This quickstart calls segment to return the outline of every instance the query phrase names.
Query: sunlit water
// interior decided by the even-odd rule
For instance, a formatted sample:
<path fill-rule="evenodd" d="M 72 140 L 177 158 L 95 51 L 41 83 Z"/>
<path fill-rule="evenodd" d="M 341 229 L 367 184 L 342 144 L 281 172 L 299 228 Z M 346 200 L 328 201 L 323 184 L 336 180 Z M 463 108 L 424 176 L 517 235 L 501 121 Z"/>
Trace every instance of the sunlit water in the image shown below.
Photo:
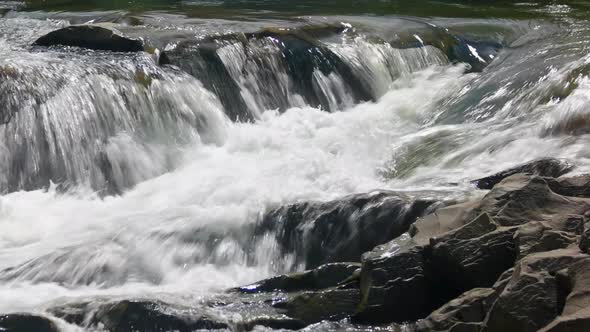
<path fill-rule="evenodd" d="M 257 238 L 253 246 L 245 231 L 273 207 L 298 201 L 335 199 L 348 194 L 385 188 L 438 198 L 464 198 L 476 192 L 469 180 L 539 157 L 565 157 L 578 164 L 577 173 L 590 170 L 588 117 L 590 97 L 588 29 L 571 17 L 562 18 L 563 8 L 544 8 L 554 19 L 517 21 L 432 19 L 430 23 L 473 38 L 482 35 L 505 46 L 484 71 L 471 73 L 467 64 L 454 64 L 442 51 L 432 46 L 398 49 L 372 37 L 386 37 L 406 19 L 396 17 L 389 26 L 384 19 L 357 17 L 299 17 L 294 21 L 307 20 L 362 26 L 373 21 L 351 37 L 321 41 L 341 59 L 360 80 L 375 101 L 356 101 L 342 76 L 314 71 L 315 92 L 325 96 L 331 112 L 307 105 L 304 97 L 288 91 L 293 85 L 272 44 L 256 46 L 266 64 L 262 67 L 255 56 L 242 58 L 242 44 L 228 44 L 217 51 L 239 90 L 252 122 L 231 122 L 218 95 L 207 89 L 202 82 L 176 68 L 159 68 L 150 54 L 124 55 L 61 49 L 42 52 L 27 46 L 42 34 L 70 23 L 62 19 L 42 20 L 14 12 L 0 21 L 0 101 L 6 102 L 6 124 L 0 126 L 0 230 L 0 312 L 41 312 L 55 302 L 95 295 L 132 296 L 159 294 L 194 299 L 283 272 L 301 269 L 290 256 L 280 256 L 274 237 Z M 271 19 L 265 22 L 213 21 L 205 28 L 227 33 L 246 27 L 274 26 Z M 188 19 L 172 27 L 155 24 L 144 29 L 179 29 L 184 38 L 200 28 Z M 430 35 L 417 28 L 415 41 L 422 42 Z M 267 107 L 278 99 L 283 107 Z M 101 159 L 110 164 L 106 174 Z M 484 56 L 471 47 L 474 57 Z M 213 236 L 215 245 L 207 245 Z"/>

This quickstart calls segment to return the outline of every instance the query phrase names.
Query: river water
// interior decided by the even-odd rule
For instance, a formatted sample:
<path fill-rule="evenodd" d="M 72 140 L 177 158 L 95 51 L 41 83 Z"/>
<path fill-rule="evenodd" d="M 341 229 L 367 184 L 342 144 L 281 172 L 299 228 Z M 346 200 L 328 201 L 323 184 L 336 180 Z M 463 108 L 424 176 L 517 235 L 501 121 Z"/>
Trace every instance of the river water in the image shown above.
<path fill-rule="evenodd" d="M 564 157 L 576 163 L 578 172 L 590 171 L 590 26 L 586 19 L 589 8 L 582 2 L 552 2 L 493 5 L 427 1 L 267 1 L 137 1 L 123 4 L 114 1 L 0 1 L 0 312 L 42 312 L 54 302 L 102 295 L 114 297 L 153 294 L 199 298 L 279 273 L 301 270 L 291 257 L 280 256 L 275 238 L 262 238 L 246 250 L 247 234 L 233 235 L 260 221 L 266 210 L 285 204 L 313 200 L 323 201 L 381 188 L 447 199 L 479 194 L 469 180 L 539 157 Z M 128 35 L 140 37 L 169 54 L 171 64 L 160 66 L 149 53 L 125 54 L 64 47 L 43 48 L 30 46 L 38 37 L 69 24 L 110 22 Z M 215 247 L 206 245 L 214 237 Z"/>

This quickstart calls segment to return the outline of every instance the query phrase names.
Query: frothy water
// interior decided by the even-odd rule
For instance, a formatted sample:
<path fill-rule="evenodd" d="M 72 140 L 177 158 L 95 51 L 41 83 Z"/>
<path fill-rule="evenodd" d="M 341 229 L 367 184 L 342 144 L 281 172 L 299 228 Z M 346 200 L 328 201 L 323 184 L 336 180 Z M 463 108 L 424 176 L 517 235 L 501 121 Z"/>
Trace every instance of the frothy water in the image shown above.
<path fill-rule="evenodd" d="M 590 93 L 587 50 L 559 35 L 560 47 L 572 51 L 562 58 L 551 53 L 552 42 L 543 39 L 554 34 L 555 25 L 531 22 L 529 30 L 508 31 L 522 34 L 514 47 L 507 45 L 483 72 L 470 72 L 468 65 L 449 58 L 450 51 L 428 44 L 417 34 L 413 39 L 421 45 L 401 48 L 361 33 L 316 41 L 346 65 L 347 75 L 340 69 L 311 68 L 309 89 L 324 100 L 313 105 L 309 98 L 290 89 L 299 84 L 292 74 L 277 41 L 266 38 L 249 41 L 216 43 L 215 53 L 252 117 L 251 121 L 231 121 L 220 90 L 213 89 L 196 74 L 190 75 L 175 66 L 159 66 L 150 54 L 117 54 L 58 48 L 42 50 L 27 47 L 34 37 L 68 22 L 39 20 L 5 19 L 0 25 L 2 53 L 0 64 L 0 100 L 7 104 L 0 127 L 0 227 L 0 312 L 39 311 L 62 299 L 104 295 L 111 297 L 171 294 L 188 302 L 269 276 L 302 269 L 293 257 L 281 255 L 273 234 L 254 238 L 251 231 L 267 211 L 283 204 L 312 200 L 324 201 L 380 188 L 404 191 L 411 195 L 463 198 L 476 193 L 469 180 L 539 157 L 559 157 L 574 160 L 578 172 L 590 171 L 590 153 L 584 148 L 590 141 L 587 109 Z M 357 99 L 347 78 L 352 77 L 371 94 L 371 100 Z M 586 36 L 583 28 L 574 24 L 576 34 Z M 537 64 L 526 71 L 523 64 Z M 31 26 L 30 35 L 21 30 Z M 548 60 L 550 67 L 537 63 Z"/>

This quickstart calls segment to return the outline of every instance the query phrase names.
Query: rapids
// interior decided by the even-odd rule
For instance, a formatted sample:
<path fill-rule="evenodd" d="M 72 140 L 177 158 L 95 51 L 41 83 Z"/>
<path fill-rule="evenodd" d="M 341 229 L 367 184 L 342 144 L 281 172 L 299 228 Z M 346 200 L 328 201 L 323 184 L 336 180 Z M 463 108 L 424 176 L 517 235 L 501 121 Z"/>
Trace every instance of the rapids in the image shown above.
<path fill-rule="evenodd" d="M 590 172 L 590 112 L 590 26 L 582 17 L 588 10 L 581 5 L 521 5 L 482 12 L 480 7 L 441 5 L 440 12 L 419 12 L 408 5 L 382 12 L 378 3 L 364 12 L 318 6 L 316 11 L 301 4 L 284 11 L 262 1 L 236 4 L 148 3 L 139 8 L 98 7 L 24 4 L 17 1 L 0 1 L 0 312 L 41 312 L 56 302 L 101 295 L 111 297 L 153 294 L 191 303 L 226 289 L 280 273 L 303 269 L 288 255 L 280 255 L 275 237 L 252 238 L 252 228 L 269 209 L 285 204 L 313 200 L 325 201 L 378 188 L 448 199 L 480 194 L 469 181 L 540 156 L 572 159 L 579 172 Z M 62 27 L 83 22 L 115 22 L 125 34 L 141 37 L 168 54 L 170 64 L 163 64 L 146 52 L 127 54 L 59 47 L 43 48 L 30 46 L 39 36 Z"/>

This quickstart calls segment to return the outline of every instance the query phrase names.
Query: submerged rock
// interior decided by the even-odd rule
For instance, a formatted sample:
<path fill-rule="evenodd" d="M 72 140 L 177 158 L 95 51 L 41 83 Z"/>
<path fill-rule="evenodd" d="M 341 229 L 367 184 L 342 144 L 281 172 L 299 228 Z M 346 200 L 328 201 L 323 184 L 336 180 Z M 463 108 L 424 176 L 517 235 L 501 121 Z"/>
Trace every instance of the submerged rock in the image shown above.
<path fill-rule="evenodd" d="M 327 202 L 306 202 L 280 207 L 267 213 L 259 227 L 257 234 L 275 233 L 285 253 L 296 253 L 300 262 L 305 262 L 306 268 L 311 269 L 326 263 L 360 261 L 361 255 L 375 247 L 393 239 L 405 232 L 416 219 L 428 213 L 437 206 L 435 200 L 423 199 L 415 199 L 403 194 L 387 191 L 376 191 L 372 193 L 352 195 L 338 200 Z"/>
<path fill-rule="evenodd" d="M 479 189 L 490 189 L 507 177 L 519 173 L 527 173 L 547 177 L 552 177 L 556 178 L 571 171 L 575 167 L 568 162 L 553 158 L 544 158 L 535 160 L 483 178 L 472 181 Z"/>
<path fill-rule="evenodd" d="M 234 290 L 246 293 L 271 292 L 272 291 L 293 292 L 307 290 L 317 290 L 336 286 L 345 281 L 349 280 L 356 270 L 360 268 L 360 263 L 333 263 L 320 266 L 315 269 L 303 272 L 289 274 L 277 276 L 257 282 L 251 285 L 240 287 Z"/>
<path fill-rule="evenodd" d="M 248 121 L 256 119 L 257 113 L 269 109 L 284 110 L 305 105 L 321 108 L 327 111 L 334 111 L 351 106 L 351 102 L 368 101 L 376 99 L 364 83 L 343 60 L 328 47 L 319 41 L 320 37 L 337 35 L 345 29 L 341 26 L 322 25 L 290 29 L 266 29 L 261 31 L 248 33 L 235 33 L 180 42 L 173 49 L 169 49 L 160 56 L 160 65 L 173 65 L 194 76 L 218 96 L 231 120 Z M 343 91 L 326 91 L 322 83 L 337 87 Z M 271 85 L 276 89 L 266 89 Z M 333 83 L 334 77 L 340 78 Z"/>
<path fill-rule="evenodd" d="M 78 47 L 96 50 L 103 50 L 119 52 L 138 52 L 144 50 L 144 46 L 142 41 L 125 37 L 118 31 L 111 27 L 103 25 L 75 25 L 53 31 L 41 37 L 35 41 L 34 45 L 43 46 L 53 46 L 57 45 Z"/>
<path fill-rule="evenodd" d="M 110 332 L 141 331 L 149 332 L 172 331 L 187 332 L 197 330 L 220 330 L 227 329 L 228 325 L 221 320 L 215 319 L 193 308 L 188 308 L 156 300 L 123 300 L 119 301 L 109 301 L 97 304 L 92 301 L 55 307 L 50 310 L 54 315 L 71 323 L 80 325 L 87 328 L 101 326 L 106 330 Z"/>
<path fill-rule="evenodd" d="M 20 314 L 16 314 L 0 315 L 0 331 L 7 332 L 58 332 L 59 330 L 55 324 L 50 320 L 44 317 L 24 313 Z"/>

